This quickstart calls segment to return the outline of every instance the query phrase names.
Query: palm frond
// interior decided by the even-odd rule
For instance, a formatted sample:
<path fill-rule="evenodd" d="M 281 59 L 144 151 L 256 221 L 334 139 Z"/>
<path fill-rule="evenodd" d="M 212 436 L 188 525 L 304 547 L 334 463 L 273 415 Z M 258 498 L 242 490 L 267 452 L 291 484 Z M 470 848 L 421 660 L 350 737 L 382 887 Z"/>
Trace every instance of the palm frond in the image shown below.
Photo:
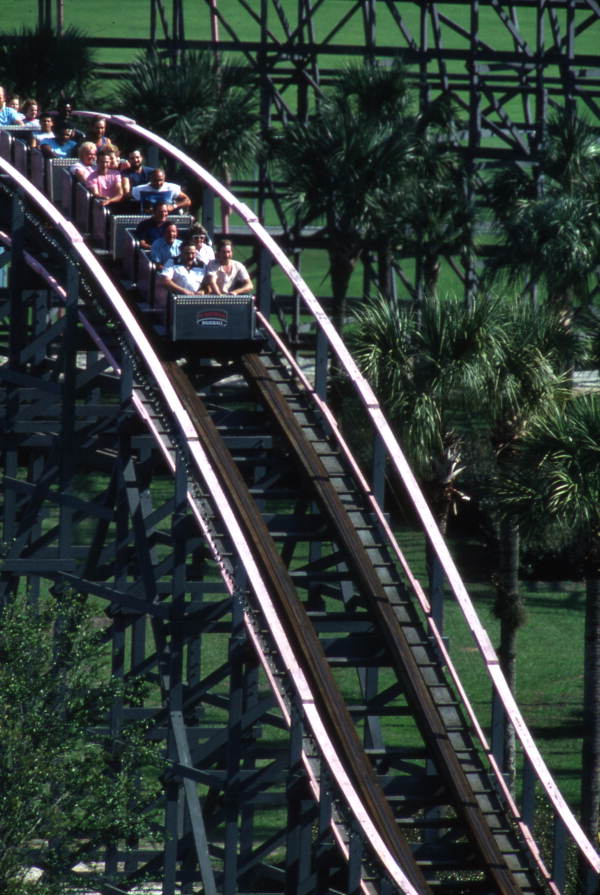
<path fill-rule="evenodd" d="M 546 514 L 587 541 L 597 538 L 600 530 L 600 398 L 595 395 L 574 396 L 562 408 L 555 407 L 534 422 L 517 449 L 513 473 L 501 483 L 501 498 L 505 510 L 518 516 L 523 525 L 534 528 Z"/>
<path fill-rule="evenodd" d="M 555 111 L 549 116 L 547 145 L 542 161 L 543 170 L 555 180 L 567 193 L 584 195 L 596 192 L 600 183 L 599 165 L 600 159 L 600 147 L 595 130 L 591 124 L 579 114 L 574 105 L 569 105 Z"/>
<path fill-rule="evenodd" d="M 160 54 L 151 48 L 132 64 L 130 76 L 120 89 L 119 98 L 120 106 L 142 123 L 186 150 L 219 176 L 244 169 L 259 152 L 258 117 L 253 75 L 249 68 L 220 59 L 208 51 L 184 50 L 174 58 Z"/>
<path fill-rule="evenodd" d="M 388 64 L 377 61 L 347 66 L 338 77 L 330 94 L 324 98 L 324 105 L 329 106 L 336 114 L 341 110 L 348 109 L 355 120 L 379 122 L 389 120 L 404 120 L 411 118 L 412 98 L 406 70 L 402 58 L 398 57 Z"/>

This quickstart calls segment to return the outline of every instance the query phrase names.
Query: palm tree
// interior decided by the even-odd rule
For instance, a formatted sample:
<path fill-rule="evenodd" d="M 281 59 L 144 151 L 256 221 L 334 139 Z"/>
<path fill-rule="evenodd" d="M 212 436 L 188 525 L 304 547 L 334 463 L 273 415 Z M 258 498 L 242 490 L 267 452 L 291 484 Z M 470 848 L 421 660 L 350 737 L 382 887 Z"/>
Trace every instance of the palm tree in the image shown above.
<path fill-rule="evenodd" d="M 464 496 L 459 487 L 459 478 L 462 471 L 464 427 L 460 423 L 461 414 L 481 405 L 481 399 L 496 368 L 501 347 L 496 320 L 499 308 L 495 302 L 481 299 L 466 307 L 462 299 L 426 296 L 421 313 L 379 296 L 356 311 L 354 325 L 349 335 L 349 341 L 359 366 L 371 383 L 399 436 L 419 478 L 441 531 L 445 535 L 450 514 Z M 435 564 L 429 557 L 430 595 L 437 612 L 441 603 L 441 582 Z M 433 589 L 432 581 L 439 582 Z"/>
<path fill-rule="evenodd" d="M 457 154 L 428 135 L 417 143 L 415 154 L 416 163 L 409 173 L 409 180 L 401 196 L 395 196 L 390 208 L 391 218 L 387 223 L 397 234 L 394 254 L 398 260 L 408 252 L 417 261 L 416 298 L 436 293 L 440 269 L 440 257 L 460 254 L 468 244 L 474 217 L 474 206 L 468 195 L 466 166 Z"/>
<path fill-rule="evenodd" d="M 525 173 L 520 168 L 501 172 L 491 184 L 489 196 L 496 228 L 500 241 L 495 254 L 488 265 L 488 275 L 493 278 L 503 273 L 510 283 L 543 284 L 549 300 L 569 314 L 576 304 L 589 305 L 591 281 L 600 262 L 600 226 L 599 222 L 600 154 L 596 138 L 591 127 L 574 110 L 566 109 L 554 114 L 548 122 L 546 146 L 539 160 L 538 170 Z"/>
<path fill-rule="evenodd" d="M 95 83 L 95 59 L 86 37 L 79 29 L 69 25 L 60 35 L 50 26 L 44 25 L 37 28 L 23 28 L 20 32 L 7 36 L 0 50 L 0 81 L 12 91 L 22 96 L 36 97 L 41 109 L 48 109 L 59 104 L 61 100 L 67 100 L 75 105 L 89 99 Z"/>
<path fill-rule="evenodd" d="M 232 175 L 248 169 L 256 158 L 261 144 L 259 135 L 255 77 L 249 67 L 229 62 L 209 51 L 183 50 L 175 56 L 161 56 L 152 48 L 132 64 L 128 80 L 121 86 L 118 97 L 120 107 L 140 123 L 184 149 L 219 179 L 229 185 Z"/>
<path fill-rule="evenodd" d="M 493 263 L 496 270 L 503 269 L 510 283 L 515 284 L 525 278 L 526 283 L 543 283 L 549 300 L 556 307 L 569 311 L 577 304 L 587 305 L 592 277 L 600 261 L 600 230 L 598 202 L 594 199 L 561 194 L 560 189 L 549 185 L 543 198 L 517 203 L 511 216 L 502 228 L 503 244 Z"/>
<path fill-rule="evenodd" d="M 461 254 L 469 244 L 475 215 L 475 207 L 468 190 L 468 166 L 465 158 L 458 150 L 454 131 L 457 119 L 455 106 L 450 95 L 441 94 L 414 122 L 414 147 L 406 168 L 401 190 L 397 190 L 382 199 L 383 214 L 382 227 L 394 235 L 393 255 L 396 265 L 401 266 L 401 259 L 407 255 L 416 259 L 416 299 L 435 294 L 440 270 L 440 257 Z"/>
<path fill-rule="evenodd" d="M 518 517 L 523 528 L 538 535 L 545 521 L 551 521 L 559 526 L 565 540 L 578 556 L 586 587 L 585 644 L 581 809 L 582 826 L 593 842 L 598 832 L 600 800 L 600 397 L 588 394 L 570 398 L 563 407 L 553 407 L 545 416 L 534 423 L 519 444 L 512 472 L 503 482 L 502 497 L 506 512 Z"/>
<path fill-rule="evenodd" d="M 535 310 L 528 304 L 513 300 L 501 304 L 499 319 L 501 350 L 498 355 L 498 364 L 481 405 L 487 410 L 492 452 L 500 481 L 509 476 L 518 446 L 536 416 L 553 407 L 565 394 L 565 359 L 580 355 L 583 345 L 570 328 L 566 326 L 557 310 L 542 308 Z M 516 643 L 518 630 L 525 621 L 525 608 L 519 589 L 520 538 L 518 520 L 513 516 L 505 514 L 498 520 L 498 567 L 496 585 L 495 613 L 500 621 L 500 643 L 498 652 L 503 672 L 512 691 L 516 693 L 517 674 L 516 661 Z M 504 769 L 512 786 L 514 781 L 516 756 L 514 730 L 508 728 L 505 733 Z"/>
<path fill-rule="evenodd" d="M 579 195 L 583 196 L 596 193 L 600 182 L 600 147 L 595 126 L 579 115 L 574 105 L 569 105 L 553 112 L 549 118 L 547 128 L 547 138 L 541 164 L 542 173 L 557 182 L 568 195 Z"/>
<path fill-rule="evenodd" d="M 401 64 L 397 62 L 388 68 L 372 63 L 347 69 L 329 94 L 322 97 L 316 111 L 306 122 L 296 121 L 289 124 L 284 133 L 272 135 L 271 156 L 283 188 L 284 199 L 296 217 L 298 228 L 317 221 L 326 236 L 336 324 L 341 330 L 346 316 L 346 297 L 350 278 L 365 248 L 374 243 L 383 254 L 389 254 L 394 236 L 383 224 L 382 208 L 391 195 L 401 190 L 405 169 L 414 153 L 415 118 L 409 112 L 410 103 L 406 79 Z"/>

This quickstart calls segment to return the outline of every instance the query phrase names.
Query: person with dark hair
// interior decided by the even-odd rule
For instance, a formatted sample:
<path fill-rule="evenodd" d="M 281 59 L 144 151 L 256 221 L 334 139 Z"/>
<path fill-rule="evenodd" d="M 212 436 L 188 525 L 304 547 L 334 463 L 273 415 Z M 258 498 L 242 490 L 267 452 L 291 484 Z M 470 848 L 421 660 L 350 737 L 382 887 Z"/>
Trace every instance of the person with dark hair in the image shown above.
<path fill-rule="evenodd" d="M 89 175 L 86 181 L 86 185 L 94 195 L 100 200 L 103 205 L 107 205 L 119 202 L 123 199 L 123 191 L 121 175 L 120 171 L 110 168 L 110 161 L 111 147 L 107 146 L 97 151 L 97 166 L 95 171 Z"/>
<path fill-rule="evenodd" d="M 33 137 L 35 145 L 40 146 L 45 142 L 55 139 L 54 128 L 54 121 L 51 113 L 47 112 L 43 112 L 39 118 L 40 125 L 40 130 L 34 133 Z"/>
<path fill-rule="evenodd" d="M 167 202 L 169 212 L 189 207 L 191 203 L 190 198 L 183 192 L 178 184 L 167 182 L 164 169 L 156 168 L 152 173 L 149 182 L 132 188 L 132 198 L 140 203 L 142 210 L 150 208 L 160 201 Z"/>
<path fill-rule="evenodd" d="M 192 241 L 183 245 L 179 257 L 168 261 L 159 275 L 162 285 L 166 286 L 171 291 L 186 295 L 204 294 L 202 287 L 206 272 L 206 266 L 197 264 L 196 257 L 196 247 Z"/>
<path fill-rule="evenodd" d="M 57 128 L 58 133 L 53 139 L 44 141 L 40 147 L 43 153 L 51 157 L 70 158 L 76 156 L 78 146 L 78 142 L 74 135 L 74 129 L 71 121 L 66 120 Z"/>
<path fill-rule="evenodd" d="M 233 259 L 233 245 L 230 239 L 221 239 L 217 245 L 216 258 L 207 264 L 206 288 L 210 293 L 236 295 L 252 293 L 254 289 L 252 281 L 244 265 Z"/>
<path fill-rule="evenodd" d="M 50 111 L 58 125 L 66 119 L 71 119 L 73 112 L 72 102 L 63 98 L 58 104 L 57 108 Z"/>
<path fill-rule="evenodd" d="M 168 222 L 167 220 L 169 212 L 166 202 L 158 202 L 153 210 L 152 216 L 141 221 L 137 226 L 134 233 L 135 237 L 138 241 L 141 248 L 148 250 L 150 249 L 154 241 L 163 235 Z"/>
<path fill-rule="evenodd" d="M 161 236 L 152 243 L 150 254 L 150 258 L 156 265 L 158 270 L 162 270 L 165 265 L 170 259 L 174 259 L 179 256 L 182 245 L 182 240 L 178 238 L 178 232 L 176 223 L 167 222 L 163 236 Z"/>
<path fill-rule="evenodd" d="M 109 137 L 106 134 L 106 119 L 102 117 L 97 117 L 93 119 L 89 132 L 86 136 L 86 140 L 94 143 L 98 149 L 102 148 L 105 146 L 110 145 L 111 141 Z"/>
<path fill-rule="evenodd" d="M 144 165 L 144 157 L 140 149 L 135 149 L 129 152 L 127 160 L 121 164 L 121 169 L 123 177 L 127 179 L 129 187 L 129 192 L 135 186 L 140 186 L 150 181 L 154 168 Z"/>

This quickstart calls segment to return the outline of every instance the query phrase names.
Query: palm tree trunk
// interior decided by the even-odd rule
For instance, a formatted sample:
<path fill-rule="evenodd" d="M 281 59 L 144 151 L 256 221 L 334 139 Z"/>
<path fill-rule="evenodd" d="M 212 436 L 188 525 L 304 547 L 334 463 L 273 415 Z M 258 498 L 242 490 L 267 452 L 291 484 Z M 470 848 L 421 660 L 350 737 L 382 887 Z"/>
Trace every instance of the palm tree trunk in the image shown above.
<path fill-rule="evenodd" d="M 331 283 L 333 296 L 333 305 L 331 316 L 338 332 L 342 333 L 346 317 L 346 300 L 350 279 L 355 267 L 357 258 L 351 256 L 345 248 L 339 249 L 335 245 L 331 245 L 329 250 Z"/>
<path fill-rule="evenodd" d="M 586 610 L 585 627 L 584 680 L 582 767 L 581 812 L 582 826 L 592 842 L 597 842 L 600 806 L 600 577 L 596 569 L 594 575 L 586 578 Z"/>
<path fill-rule="evenodd" d="M 443 635 L 444 625 L 444 586 L 445 578 L 441 563 L 428 538 L 426 542 L 426 566 L 428 578 L 428 593 L 432 616 L 441 635 Z M 446 490 L 443 486 L 438 495 L 430 493 L 430 504 L 441 534 L 444 539 L 446 538 L 448 522 L 450 511 L 450 504 L 446 496 Z"/>
<path fill-rule="evenodd" d="M 394 292 L 393 279 L 392 254 L 390 243 L 386 243 L 377 250 L 378 278 L 379 290 L 385 297 L 391 300 Z"/>
<path fill-rule="evenodd" d="M 517 679 L 516 650 L 517 631 L 524 622 L 525 616 L 522 597 L 519 592 L 519 572 L 520 538 L 518 523 L 512 517 L 501 520 L 499 528 L 499 563 L 495 613 L 500 620 L 500 636 L 499 657 L 502 670 L 512 693 L 516 694 Z M 504 740 L 504 771 L 509 786 L 513 791 L 516 775 L 516 745 L 514 728 L 505 721 Z"/>
<path fill-rule="evenodd" d="M 429 297 L 435 297 L 437 292 L 437 287 L 440 270 L 440 264 L 436 255 L 427 255 L 423 261 L 423 282 L 424 294 Z"/>

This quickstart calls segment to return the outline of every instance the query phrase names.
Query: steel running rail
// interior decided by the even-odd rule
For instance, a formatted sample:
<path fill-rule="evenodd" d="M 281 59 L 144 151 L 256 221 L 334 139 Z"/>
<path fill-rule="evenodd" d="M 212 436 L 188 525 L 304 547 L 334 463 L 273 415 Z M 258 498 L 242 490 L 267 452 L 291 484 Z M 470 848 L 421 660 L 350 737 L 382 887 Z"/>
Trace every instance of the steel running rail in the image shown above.
<path fill-rule="evenodd" d="M 351 381 L 391 462 L 406 488 L 424 531 L 435 551 L 468 627 L 483 660 L 494 690 L 505 710 L 507 719 L 514 728 L 525 755 L 554 810 L 592 871 L 600 876 L 600 856 L 586 836 L 557 786 L 530 732 L 500 667 L 498 658 L 487 632 L 481 623 L 451 555 L 410 467 L 370 386 L 363 376 L 333 324 L 304 280 L 249 206 L 239 200 L 209 172 L 179 149 L 126 116 L 87 111 L 75 111 L 73 115 L 93 118 L 100 116 L 156 147 L 175 160 L 206 185 L 239 215 L 285 273 Z M 533 836 L 508 790 L 504 778 L 447 653 L 442 636 L 433 619 L 428 599 L 410 572 L 392 533 L 389 532 L 397 553 L 425 613 L 432 633 L 457 684 L 498 783 L 544 877 L 548 880 L 548 872 L 542 861 Z M 337 425 L 327 410 L 336 433 Z M 383 519 L 382 509 L 378 506 L 378 515 Z"/>
<path fill-rule="evenodd" d="M 412 884 L 391 852 L 370 817 L 339 757 L 321 716 L 309 684 L 278 616 L 255 560 L 250 546 L 221 487 L 217 475 L 199 441 L 192 421 L 164 370 L 161 362 L 129 307 L 77 229 L 15 168 L 0 156 L 0 170 L 8 175 L 49 220 L 70 240 L 74 253 L 91 274 L 125 327 L 173 415 L 186 441 L 191 461 L 215 502 L 226 529 L 236 547 L 253 591 L 268 622 L 290 681 L 295 688 L 308 724 L 321 751 L 322 758 L 343 797 L 363 836 L 387 874 L 403 895 L 423 895 Z M 188 502 L 211 549 L 229 593 L 234 594 L 235 583 L 223 561 L 196 499 L 188 491 Z M 250 618 L 245 611 L 245 623 L 287 723 L 291 721 L 289 711 L 273 678 L 268 661 L 255 634 Z M 154 436 L 173 472 L 176 464 L 154 424 L 134 392 L 132 400 L 139 414 Z M 30 255 L 27 260 L 58 294 L 64 297 L 64 290 Z M 318 795 L 319 785 L 307 755 L 303 752 L 303 758 L 312 789 Z M 348 853 L 340 832 L 334 825 L 333 833 L 342 851 Z M 116 361 L 96 338 L 117 373 L 121 372 Z M 90 331 L 90 325 L 80 310 L 82 324 Z M 217 891 L 205 879 L 206 892 Z M 9 243 L 8 237 L 3 233 L 2 243 Z M 361 887 L 368 892 L 364 882 Z"/>

